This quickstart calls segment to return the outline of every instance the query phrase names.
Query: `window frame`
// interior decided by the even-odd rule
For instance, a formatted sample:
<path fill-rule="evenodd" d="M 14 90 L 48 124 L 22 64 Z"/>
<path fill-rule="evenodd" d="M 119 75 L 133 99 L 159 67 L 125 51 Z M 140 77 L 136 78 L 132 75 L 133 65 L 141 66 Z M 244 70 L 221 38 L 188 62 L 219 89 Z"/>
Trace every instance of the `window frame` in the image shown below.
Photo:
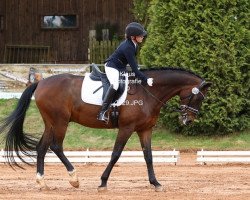
<path fill-rule="evenodd" d="M 41 21 L 40 24 L 41 29 L 46 30 L 51 30 L 55 31 L 58 30 L 74 30 L 79 28 L 79 16 L 76 14 L 69 13 L 65 14 L 66 13 L 62 13 L 58 14 L 47 14 L 41 15 L 40 20 Z M 51 17 L 54 16 L 59 16 L 57 17 L 66 16 L 75 16 L 75 26 L 69 27 L 48 27 L 44 26 L 44 17 Z"/>

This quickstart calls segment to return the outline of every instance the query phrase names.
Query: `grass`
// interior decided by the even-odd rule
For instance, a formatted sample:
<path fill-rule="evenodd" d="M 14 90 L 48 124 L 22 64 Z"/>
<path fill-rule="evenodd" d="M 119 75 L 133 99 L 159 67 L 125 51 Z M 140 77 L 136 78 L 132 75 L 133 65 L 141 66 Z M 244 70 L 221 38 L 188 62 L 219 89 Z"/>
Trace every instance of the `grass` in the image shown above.
<path fill-rule="evenodd" d="M 185 136 L 172 133 L 165 129 L 155 128 L 152 138 L 152 146 L 153 150 L 169 150 L 174 149 L 182 151 L 194 151 L 202 149 L 209 150 L 250 150 L 250 132 L 248 131 L 238 133 L 234 133 L 227 136 L 219 137 L 213 136 L 215 137 L 189 136 Z M 75 123 L 70 123 L 67 132 L 64 142 L 64 148 L 68 150 L 84 150 L 88 148 L 91 150 L 112 150 L 118 130 L 116 129 L 111 130 L 101 129 L 94 129 L 85 127 Z M 42 134 L 44 129 L 44 125 L 40 114 L 34 102 L 32 102 L 30 107 L 27 112 L 27 116 L 24 125 L 24 130 L 29 133 L 37 133 Z M 16 100 L 0 100 L 0 119 L 2 119 L 10 114 L 14 109 L 17 102 Z M 139 140 L 136 134 L 133 134 L 129 140 L 126 146 L 125 150 L 139 150 L 141 149 Z M 3 148 L 4 144 L 3 141 L 0 145 L 0 148 Z"/>

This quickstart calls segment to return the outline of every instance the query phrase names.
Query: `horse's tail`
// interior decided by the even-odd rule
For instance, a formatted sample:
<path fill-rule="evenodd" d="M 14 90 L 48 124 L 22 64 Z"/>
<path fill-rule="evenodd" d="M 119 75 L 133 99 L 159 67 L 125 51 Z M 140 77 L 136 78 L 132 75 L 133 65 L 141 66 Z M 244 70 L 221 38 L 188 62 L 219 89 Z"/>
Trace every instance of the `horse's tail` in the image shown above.
<path fill-rule="evenodd" d="M 13 164 L 19 166 L 16 162 L 14 158 L 14 152 L 22 162 L 27 163 L 23 158 L 24 155 L 31 157 L 32 155 L 31 151 L 34 151 L 36 148 L 37 143 L 38 143 L 36 138 L 30 135 L 24 133 L 23 129 L 23 125 L 26 114 L 26 112 L 29 107 L 33 93 L 34 93 L 37 87 L 38 83 L 34 83 L 25 89 L 25 90 L 22 94 L 20 99 L 14 111 L 6 118 L 0 121 L 0 133 L 6 133 L 5 153 L 5 157 L 8 163 L 11 165 Z"/>

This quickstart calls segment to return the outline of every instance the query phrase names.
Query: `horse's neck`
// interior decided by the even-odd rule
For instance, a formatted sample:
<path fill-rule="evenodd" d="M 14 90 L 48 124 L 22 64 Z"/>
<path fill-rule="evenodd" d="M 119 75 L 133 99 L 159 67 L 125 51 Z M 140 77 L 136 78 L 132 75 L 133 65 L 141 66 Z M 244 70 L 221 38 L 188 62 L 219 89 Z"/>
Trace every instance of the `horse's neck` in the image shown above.
<path fill-rule="evenodd" d="M 165 102 L 177 95 L 180 94 L 181 91 L 191 87 L 192 86 L 198 85 L 201 81 L 202 80 L 198 77 L 188 72 L 176 71 L 165 72 L 165 74 L 163 70 L 162 72 L 152 73 L 153 74 L 148 74 L 149 76 L 154 78 L 154 86 L 151 88 L 149 88 L 150 92 L 158 99 L 162 102 Z M 156 105 L 158 106 L 157 103 L 156 101 Z"/>

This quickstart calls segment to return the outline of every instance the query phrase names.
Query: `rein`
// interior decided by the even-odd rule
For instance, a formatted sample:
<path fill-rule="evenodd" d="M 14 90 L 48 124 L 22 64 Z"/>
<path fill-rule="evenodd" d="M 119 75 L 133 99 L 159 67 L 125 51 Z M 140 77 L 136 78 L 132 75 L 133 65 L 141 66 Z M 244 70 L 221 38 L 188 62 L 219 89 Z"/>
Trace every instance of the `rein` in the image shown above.
<path fill-rule="evenodd" d="M 165 103 L 158 98 L 147 89 L 147 88 L 140 84 L 141 86 L 150 96 L 163 105 L 163 109 L 164 108 L 168 107 L 168 103 L 167 105 L 168 100 L 166 103 Z M 171 111 L 178 112 L 180 112 L 180 109 L 171 109 Z"/>
<path fill-rule="evenodd" d="M 152 97 L 157 101 L 163 105 L 163 107 L 167 107 L 168 106 L 166 101 L 166 103 L 165 103 L 158 98 L 154 95 L 145 87 L 141 84 L 139 85 Z"/>

